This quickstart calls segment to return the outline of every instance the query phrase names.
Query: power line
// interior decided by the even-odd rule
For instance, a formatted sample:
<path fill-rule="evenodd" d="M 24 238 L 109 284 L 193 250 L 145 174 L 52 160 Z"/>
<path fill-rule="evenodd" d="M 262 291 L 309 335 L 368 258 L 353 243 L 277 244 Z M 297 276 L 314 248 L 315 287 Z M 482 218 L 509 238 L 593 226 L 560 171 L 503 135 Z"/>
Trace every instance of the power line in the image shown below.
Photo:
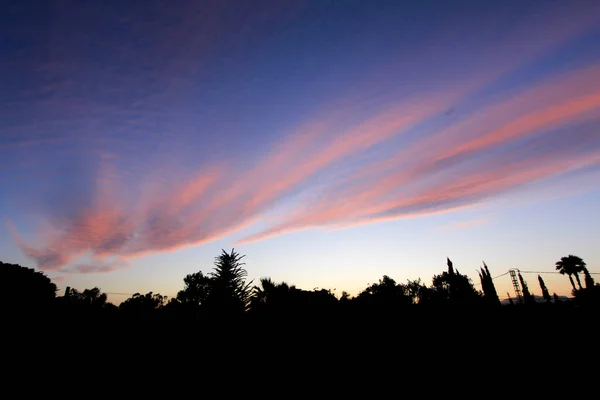
<path fill-rule="evenodd" d="M 493 280 L 506 275 L 509 274 L 509 271 L 505 272 L 505 273 L 492 278 L 492 280 Z M 473 285 L 478 286 L 476 285 L 481 285 L 480 281 L 479 283 L 476 283 Z"/>
<path fill-rule="evenodd" d="M 492 280 L 503 276 L 509 274 L 509 271 L 505 272 L 505 273 L 492 278 Z"/>
<path fill-rule="evenodd" d="M 105 292 L 105 294 L 110 295 L 118 295 L 129 296 L 133 296 L 133 294 L 131 293 L 117 293 Z"/>
<path fill-rule="evenodd" d="M 520 273 L 541 274 L 560 274 L 560 272 L 556 271 L 527 271 L 519 270 Z M 511 271 L 508 271 L 504 273 L 492 278 L 492 280 L 494 280 L 503 276 L 507 275 Z M 600 273 L 596 272 L 589 272 L 590 275 L 600 275 Z M 476 283 L 473 285 L 481 285 L 481 283 Z"/>
<path fill-rule="evenodd" d="M 554 271 L 524 271 L 520 270 L 521 273 L 526 273 L 545 274 L 560 274 L 560 272 Z M 600 273 L 588 272 L 592 275 L 599 275 Z"/>

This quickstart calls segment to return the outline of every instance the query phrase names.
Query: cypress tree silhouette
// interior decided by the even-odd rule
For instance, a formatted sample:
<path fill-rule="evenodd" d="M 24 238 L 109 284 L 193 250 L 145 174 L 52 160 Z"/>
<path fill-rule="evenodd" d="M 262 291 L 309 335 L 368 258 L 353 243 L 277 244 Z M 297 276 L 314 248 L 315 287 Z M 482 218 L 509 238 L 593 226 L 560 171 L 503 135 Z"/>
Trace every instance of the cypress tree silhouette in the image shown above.
<path fill-rule="evenodd" d="M 510 305 L 514 305 L 513 301 L 510 295 L 511 294 L 507 292 L 507 294 L 509 302 Z"/>
<path fill-rule="evenodd" d="M 585 278 L 585 283 L 586 289 L 591 289 L 593 288 L 595 284 L 594 280 L 589 272 L 585 266 L 584 265 L 583 270 Z"/>
<path fill-rule="evenodd" d="M 545 299 L 547 303 L 550 303 L 551 301 L 551 297 L 547 288 L 544 282 L 542 277 L 539 275 L 538 274 L 538 279 L 540 287 L 542 291 L 543 298 Z"/>
<path fill-rule="evenodd" d="M 522 276 L 519 271 L 518 275 L 522 288 L 522 289 L 524 304 L 531 304 L 535 303 L 535 301 L 528 289 L 528 287 Z"/>
<path fill-rule="evenodd" d="M 487 265 L 483 262 L 484 267 L 481 268 L 481 271 L 478 271 L 482 287 L 484 294 L 484 299 L 488 304 L 493 305 L 500 305 L 500 301 L 492 278 Z"/>
<path fill-rule="evenodd" d="M 451 260 L 447 257 L 448 274 L 447 279 L 448 289 L 449 295 L 449 299 L 452 300 L 456 299 L 456 285 L 455 272 L 453 268 L 453 264 Z"/>

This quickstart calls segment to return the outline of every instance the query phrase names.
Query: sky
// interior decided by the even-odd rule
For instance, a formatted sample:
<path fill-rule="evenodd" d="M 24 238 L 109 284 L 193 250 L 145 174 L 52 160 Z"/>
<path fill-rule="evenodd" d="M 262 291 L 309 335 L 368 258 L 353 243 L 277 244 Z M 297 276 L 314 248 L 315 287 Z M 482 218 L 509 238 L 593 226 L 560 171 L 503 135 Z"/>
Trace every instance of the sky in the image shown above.
<path fill-rule="evenodd" d="M 0 260 L 42 270 L 63 291 L 67 285 L 80 290 L 99 286 L 116 305 L 135 292 L 174 296 L 183 286 L 183 276 L 198 271 L 209 272 L 222 249 L 244 253 L 249 280 L 267 277 L 306 289 L 323 288 L 354 295 L 386 274 L 400 283 L 420 278 L 424 284 L 446 269 L 446 258 L 478 285 L 477 269 L 487 263 L 501 297 L 514 296 L 507 270 L 520 269 L 532 293 L 540 295 L 536 271 L 541 273 L 551 293 L 570 295 L 569 279 L 553 272 L 555 262 L 570 253 L 584 258 L 591 273 L 600 271 L 600 2 L 591 0 L 451 1 L 316 0 L 298 1 L 168 1 L 0 0 Z"/>

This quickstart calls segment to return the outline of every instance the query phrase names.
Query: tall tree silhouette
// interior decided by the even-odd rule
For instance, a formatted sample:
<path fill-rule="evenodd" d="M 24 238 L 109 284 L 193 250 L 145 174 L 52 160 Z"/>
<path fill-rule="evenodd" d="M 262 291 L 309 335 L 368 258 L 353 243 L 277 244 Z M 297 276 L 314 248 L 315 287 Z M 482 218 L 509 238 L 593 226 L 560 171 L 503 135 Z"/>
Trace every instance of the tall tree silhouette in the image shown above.
<path fill-rule="evenodd" d="M 569 255 L 563 258 L 556 262 L 556 269 L 562 274 L 568 275 L 569 279 L 574 291 L 578 290 L 577 289 L 572 278 L 574 275 L 580 290 L 582 287 L 579 276 L 578 274 L 583 272 L 586 264 L 580 257 L 573 255 Z"/>
<path fill-rule="evenodd" d="M 480 271 L 478 271 L 486 303 L 493 305 L 500 305 L 500 301 L 492 278 L 487 265 L 483 261 L 483 266 Z"/>
<path fill-rule="evenodd" d="M 540 274 L 539 276 L 538 274 L 538 280 L 540 287 L 542 291 L 543 298 L 545 299 L 547 303 L 550 303 L 552 298 L 551 297 L 543 279 Z"/>
<path fill-rule="evenodd" d="M 594 280 L 586 267 L 584 265 L 583 270 L 583 272 L 585 277 L 585 281 L 586 289 L 591 289 L 593 288 L 595 284 Z"/>
<path fill-rule="evenodd" d="M 533 296 L 530 292 L 527 284 L 523 278 L 520 272 L 519 271 L 518 276 L 518 277 L 522 287 L 523 298 L 524 304 L 531 304 L 535 303 L 534 297 Z"/>
<path fill-rule="evenodd" d="M 206 302 L 214 310 L 221 314 L 226 315 L 237 314 L 242 313 L 249 308 L 252 291 L 252 281 L 247 283 L 245 281 L 248 272 L 242 266 L 246 264 L 240 261 L 246 256 L 241 255 L 232 249 L 230 254 L 223 249 L 221 255 L 215 257 L 215 266 L 214 271 L 210 273 L 211 280 L 211 287 Z"/>

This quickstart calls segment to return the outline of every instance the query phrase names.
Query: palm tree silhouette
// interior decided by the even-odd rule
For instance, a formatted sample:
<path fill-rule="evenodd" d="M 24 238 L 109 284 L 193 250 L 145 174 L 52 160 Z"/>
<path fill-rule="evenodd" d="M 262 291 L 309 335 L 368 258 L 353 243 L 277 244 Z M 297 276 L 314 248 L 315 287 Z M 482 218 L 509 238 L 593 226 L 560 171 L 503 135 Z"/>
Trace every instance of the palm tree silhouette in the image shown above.
<path fill-rule="evenodd" d="M 276 309 L 281 311 L 293 305 L 294 297 L 301 291 L 294 286 L 295 285 L 289 286 L 286 282 L 276 283 L 271 280 L 271 278 L 260 278 L 260 286 L 254 286 L 251 304 L 251 308 L 255 310 L 259 309 L 268 310 L 271 312 Z"/>
<path fill-rule="evenodd" d="M 580 290 L 582 287 L 579 276 L 578 274 L 583 272 L 586 266 L 586 264 L 583 259 L 577 256 L 573 255 L 569 255 L 563 258 L 556 262 L 556 269 L 562 274 L 568 275 L 571 284 L 574 290 L 578 290 L 577 289 L 571 276 L 574 275 Z"/>

